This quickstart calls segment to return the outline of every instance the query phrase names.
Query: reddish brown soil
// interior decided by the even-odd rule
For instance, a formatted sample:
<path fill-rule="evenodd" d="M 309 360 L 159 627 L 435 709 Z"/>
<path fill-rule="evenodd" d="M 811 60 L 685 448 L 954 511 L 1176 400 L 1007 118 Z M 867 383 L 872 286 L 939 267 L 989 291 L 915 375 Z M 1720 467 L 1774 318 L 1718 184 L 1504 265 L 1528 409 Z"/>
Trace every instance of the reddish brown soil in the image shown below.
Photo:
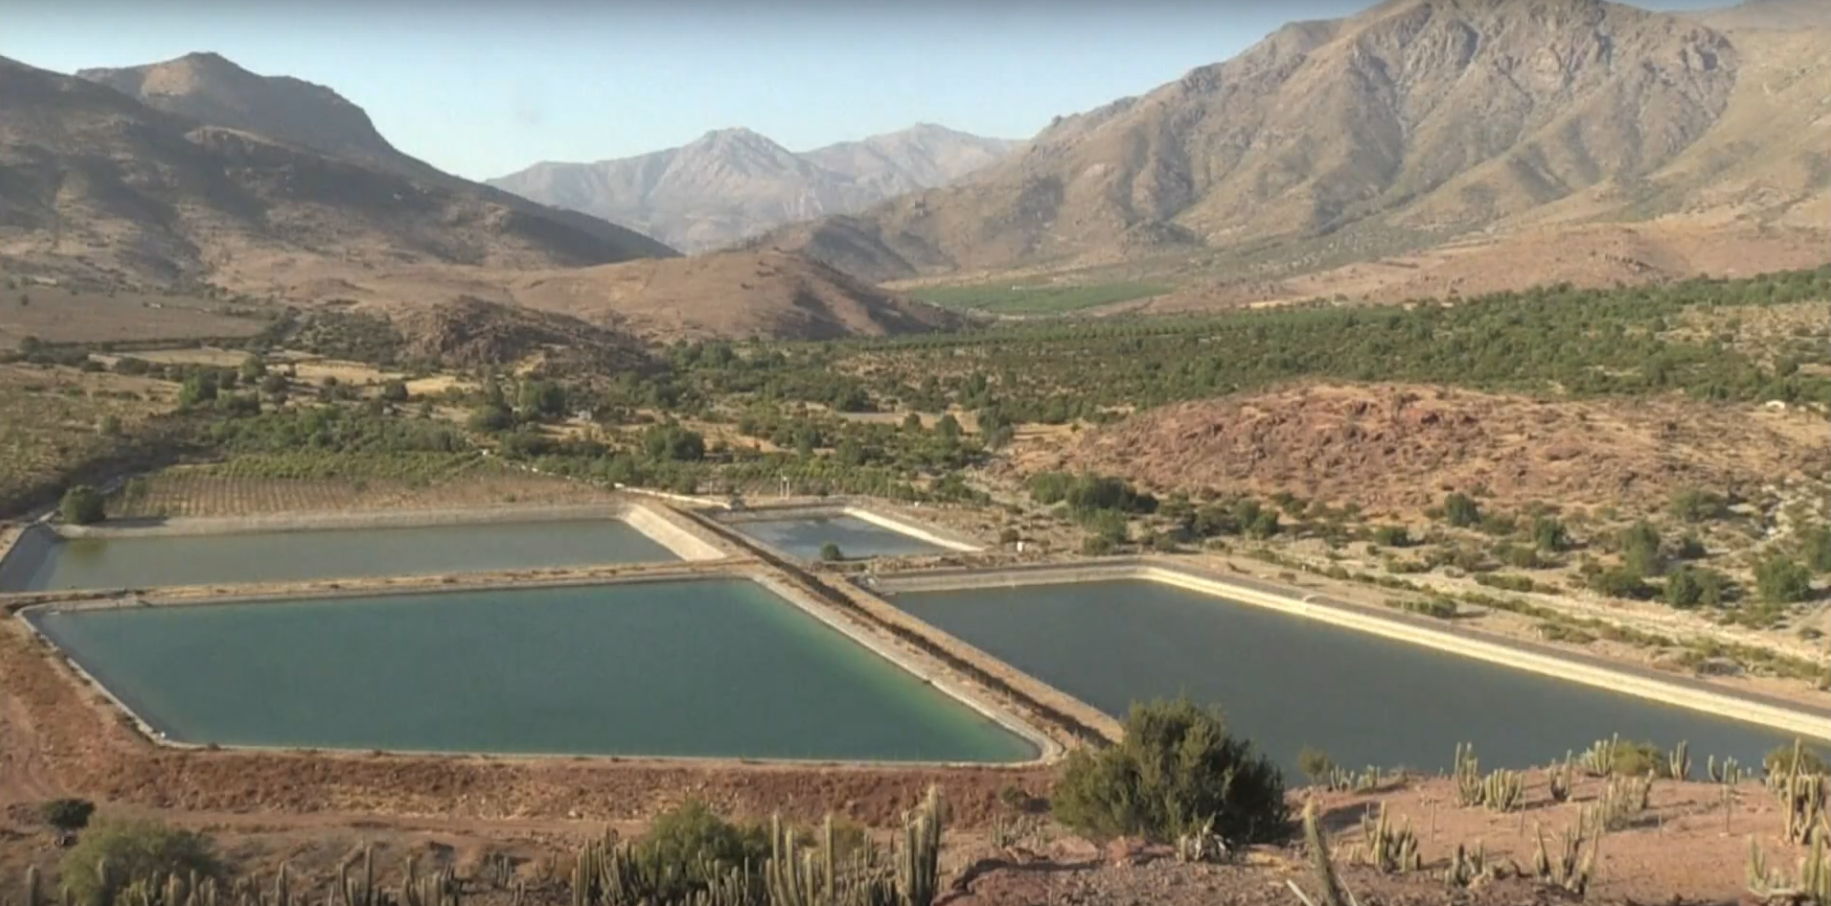
<path fill-rule="evenodd" d="M 1553 401 L 1421 386 L 1302 384 L 1264 392 L 1160 408 L 1084 433 L 1061 451 L 1029 458 L 1023 468 L 1085 470 L 1126 476 L 1159 488 L 1287 491 L 1309 498 L 1360 504 L 1371 509 L 1409 510 L 1439 502 L 1446 491 L 1484 488 L 1503 504 L 1559 500 L 1661 507 L 1678 488 L 1695 486 L 1722 490 L 1750 487 L 1794 477 L 1825 475 L 1831 456 L 1822 441 L 1822 420 L 1803 414 L 1707 405 L 1682 400 L 1644 399 L 1632 403 Z"/>

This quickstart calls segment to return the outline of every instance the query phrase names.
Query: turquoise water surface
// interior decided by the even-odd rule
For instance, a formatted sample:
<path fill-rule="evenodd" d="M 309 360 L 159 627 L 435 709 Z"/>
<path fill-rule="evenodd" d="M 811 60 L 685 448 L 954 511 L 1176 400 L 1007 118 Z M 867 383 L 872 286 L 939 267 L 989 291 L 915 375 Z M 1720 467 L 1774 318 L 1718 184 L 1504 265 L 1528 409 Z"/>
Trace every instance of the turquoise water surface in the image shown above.
<path fill-rule="evenodd" d="M 31 617 L 43 632 L 157 730 L 178 741 L 229 745 L 471 752 L 921 761 L 1014 762 L 1036 757 L 1035 746 L 833 630 L 759 584 L 741 578 L 535 589 L 481 590 L 356 598 L 36 613 Z"/>
<path fill-rule="evenodd" d="M 663 546 L 621 520 L 596 519 L 384 528 L 364 528 L 209 535 L 158 535 L 88 539 L 58 539 L 49 532 L 30 531 L 0 566 L 0 591 L 151 587 L 173 585 L 279 582 L 670 561 L 680 559 Z"/>

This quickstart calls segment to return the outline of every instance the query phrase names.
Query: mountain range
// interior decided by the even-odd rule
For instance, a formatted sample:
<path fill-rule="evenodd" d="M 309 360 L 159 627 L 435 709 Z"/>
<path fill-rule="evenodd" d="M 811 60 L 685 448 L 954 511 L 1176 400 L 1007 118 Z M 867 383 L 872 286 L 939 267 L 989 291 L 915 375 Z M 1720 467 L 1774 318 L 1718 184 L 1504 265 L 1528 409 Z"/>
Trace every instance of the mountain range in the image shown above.
<path fill-rule="evenodd" d="M 9 277 L 51 280 L 79 289 L 216 287 L 236 294 L 296 302 L 354 302 L 394 315 L 463 302 L 467 330 L 528 334 L 525 322 L 491 306 L 525 305 L 646 336 L 834 336 L 929 329 L 960 323 L 957 316 L 867 285 L 807 259 L 775 253 L 744 252 L 687 261 L 665 244 L 600 218 L 533 202 L 512 193 L 447 174 L 394 148 L 375 128 L 365 112 L 330 89 L 295 79 L 257 75 L 214 53 L 199 53 L 156 64 L 62 75 L 0 57 L 0 255 Z M 602 337 L 579 328 L 570 336 Z"/>
<path fill-rule="evenodd" d="M 1292 23 L 1229 61 L 1201 67 L 1155 90 L 1056 121 L 1021 150 L 956 184 L 893 198 L 858 213 L 785 226 L 751 242 L 754 246 L 799 250 L 871 280 L 892 280 L 1125 265 L 1242 267 L 1271 260 L 1280 268 L 1312 268 L 1400 253 L 1495 231 L 1602 222 L 1644 222 L 1670 215 L 1714 218 L 1719 225 L 1822 227 L 1831 221 L 1831 96 L 1826 95 L 1831 39 L 1797 22 L 1800 0 L 1763 0 L 1693 19 L 1595 0 L 1391 0 L 1347 19 Z M 1782 31 L 1748 26 L 1780 20 Z M 1712 14 L 1733 27 L 1711 29 Z"/>
<path fill-rule="evenodd" d="M 519 306 L 643 336 L 822 337 L 946 329 L 961 318 L 872 284 L 900 281 L 1151 279 L 1177 290 L 1138 308 L 1172 311 L 1271 298 L 1465 291 L 1503 281 L 1654 279 L 1667 274 L 1814 265 L 1831 257 L 1831 21 L 1825 0 L 1753 0 L 1733 8 L 1674 16 L 1596 0 L 1390 0 L 1347 19 L 1292 23 L 1241 54 L 1139 95 L 1058 120 L 1021 146 L 925 126 L 798 154 L 746 129 L 718 130 L 684 147 L 602 164 L 542 164 L 488 186 L 445 173 L 392 147 L 358 106 L 322 85 L 250 72 L 213 53 L 67 76 L 0 58 L 0 256 L 10 277 L 59 281 L 73 287 L 202 287 L 303 304 L 340 300 L 399 314 L 461 300 L 465 336 L 596 336 L 549 321 L 476 325 L 503 316 L 488 306 Z M 648 229 L 688 250 L 714 249 L 768 223 L 781 224 L 730 247 L 684 257 Z M 1397 285 L 1365 268 L 1411 274 Z"/>
<path fill-rule="evenodd" d="M 891 197 L 951 183 L 1000 159 L 1017 147 L 1018 142 L 974 136 L 929 123 L 907 129 L 797 153 L 747 128 L 715 130 L 686 145 L 634 157 L 589 163 L 540 163 L 487 183 L 545 204 L 576 210 L 635 228 L 687 253 L 724 246 L 783 223 L 858 211 Z"/>

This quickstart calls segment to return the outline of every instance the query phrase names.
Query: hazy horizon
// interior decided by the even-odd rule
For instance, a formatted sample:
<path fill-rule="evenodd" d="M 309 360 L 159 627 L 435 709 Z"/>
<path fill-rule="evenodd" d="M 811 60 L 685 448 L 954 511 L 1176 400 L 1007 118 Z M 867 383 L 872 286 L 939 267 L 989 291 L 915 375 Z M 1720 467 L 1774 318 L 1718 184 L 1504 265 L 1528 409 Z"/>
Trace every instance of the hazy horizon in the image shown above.
<path fill-rule="evenodd" d="M 433 17 L 404 7 L 321 4 L 307 9 L 198 3 L 138 15 L 131 27 L 97 29 L 97 16 L 136 16 L 93 4 L 39 4 L 11 10 L 0 38 L 0 55 L 54 71 L 142 65 L 209 50 L 261 75 L 287 75 L 328 86 L 367 111 L 379 130 L 396 148 L 472 180 L 502 176 L 542 161 L 591 161 L 627 157 L 685 144 L 714 129 L 749 127 L 798 152 L 928 122 L 983 136 L 1022 140 L 1060 116 L 1077 113 L 1173 80 L 1192 68 L 1228 59 L 1291 20 L 1343 17 L 1373 4 L 1364 0 L 1295 0 L 1285 3 L 1051 5 L 1022 1 L 901 8 L 805 4 L 775 8 L 701 4 L 649 10 L 580 3 L 455 7 Z M 1653 0 L 1639 5 L 1670 10 L 1733 5 L 1720 0 Z"/>

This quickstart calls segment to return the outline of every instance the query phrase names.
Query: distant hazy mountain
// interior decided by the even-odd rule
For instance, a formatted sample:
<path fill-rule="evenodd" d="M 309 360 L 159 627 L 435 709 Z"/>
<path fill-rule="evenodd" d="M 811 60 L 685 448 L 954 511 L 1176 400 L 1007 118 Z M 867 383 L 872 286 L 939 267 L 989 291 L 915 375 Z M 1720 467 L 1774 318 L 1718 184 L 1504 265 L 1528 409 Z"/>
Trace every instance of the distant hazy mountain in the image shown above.
<path fill-rule="evenodd" d="M 857 211 L 897 195 L 948 184 L 1005 156 L 1019 143 L 970 135 L 923 123 L 912 128 L 798 154 L 751 130 L 739 128 L 714 131 L 687 145 L 630 158 L 589 163 L 546 162 L 487 182 L 535 201 L 576 210 L 632 227 L 687 252 L 723 246 L 783 223 Z"/>
<path fill-rule="evenodd" d="M 786 226 L 750 241 L 754 246 L 801 250 L 860 277 L 876 280 L 1037 267 L 1067 269 L 1113 263 L 1270 257 L 1296 265 L 1364 259 L 1519 223 L 1620 221 L 1711 211 L 1759 222 L 1810 224 L 1826 207 L 1831 130 L 1824 99 L 1830 41 L 1811 31 L 1717 31 L 1691 19 L 1598 0 L 1389 0 L 1348 19 L 1292 23 L 1231 60 L 1195 69 L 1175 82 L 1054 123 L 1023 148 L 958 185 L 903 195 L 860 212 Z M 1794 23 L 1828 0 L 1757 0 L 1737 9 L 1736 20 Z"/>
<path fill-rule="evenodd" d="M 1689 17 L 1721 30 L 1791 30 L 1813 28 L 1831 28 L 1831 0 L 1747 0 L 1739 5 L 1687 13 Z"/>

